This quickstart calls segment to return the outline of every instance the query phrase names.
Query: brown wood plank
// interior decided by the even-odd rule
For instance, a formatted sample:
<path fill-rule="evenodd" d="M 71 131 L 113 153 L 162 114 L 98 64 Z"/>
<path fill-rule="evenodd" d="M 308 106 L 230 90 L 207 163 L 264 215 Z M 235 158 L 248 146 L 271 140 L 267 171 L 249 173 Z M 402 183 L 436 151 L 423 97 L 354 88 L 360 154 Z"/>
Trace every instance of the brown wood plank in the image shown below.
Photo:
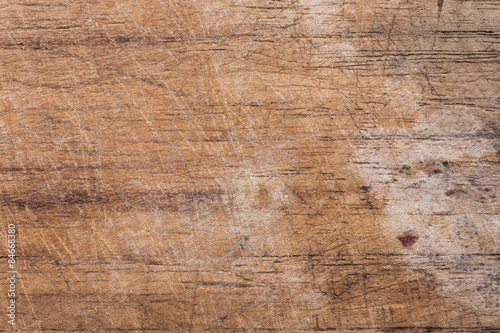
<path fill-rule="evenodd" d="M 9 324 L 6 310 L 0 322 L 0 331 L 41 332 L 323 332 L 500 332 L 499 107 L 499 67 L 500 5 L 499 1 L 330 0 L 85 1 L 7 0 L 0 5 L 0 193 L 2 259 L 0 301 L 4 310 L 9 305 L 8 224 L 16 224 L 16 326 Z"/>

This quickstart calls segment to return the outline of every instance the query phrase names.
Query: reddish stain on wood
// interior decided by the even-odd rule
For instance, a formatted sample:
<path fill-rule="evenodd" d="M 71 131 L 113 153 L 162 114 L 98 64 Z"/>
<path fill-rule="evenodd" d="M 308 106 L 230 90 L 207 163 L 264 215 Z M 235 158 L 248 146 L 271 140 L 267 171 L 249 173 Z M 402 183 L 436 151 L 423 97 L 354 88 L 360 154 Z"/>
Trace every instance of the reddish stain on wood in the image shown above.
<path fill-rule="evenodd" d="M 403 246 L 407 248 L 412 246 L 418 239 L 419 237 L 416 235 L 410 233 L 406 233 L 398 237 L 398 239 L 402 244 Z"/>

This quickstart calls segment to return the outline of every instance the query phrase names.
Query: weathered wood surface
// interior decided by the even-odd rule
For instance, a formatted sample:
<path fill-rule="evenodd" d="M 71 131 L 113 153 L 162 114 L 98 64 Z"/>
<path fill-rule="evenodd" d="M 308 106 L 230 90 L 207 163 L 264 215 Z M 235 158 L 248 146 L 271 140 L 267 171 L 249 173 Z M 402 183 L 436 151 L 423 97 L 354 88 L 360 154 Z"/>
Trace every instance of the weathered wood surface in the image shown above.
<path fill-rule="evenodd" d="M 106 1 L 4 0 L 0 6 L 0 199 L 2 236 L 10 222 L 18 226 L 18 331 L 181 332 L 312 331 L 482 332 L 500 330 L 499 277 L 500 273 L 499 170 L 499 1 L 330 0 L 235 1 Z M 6 265 L 2 265 L 2 308 L 6 307 Z M 0 329 L 11 330 L 4 315 Z M 2 237 L 2 256 L 6 256 L 6 237 Z"/>

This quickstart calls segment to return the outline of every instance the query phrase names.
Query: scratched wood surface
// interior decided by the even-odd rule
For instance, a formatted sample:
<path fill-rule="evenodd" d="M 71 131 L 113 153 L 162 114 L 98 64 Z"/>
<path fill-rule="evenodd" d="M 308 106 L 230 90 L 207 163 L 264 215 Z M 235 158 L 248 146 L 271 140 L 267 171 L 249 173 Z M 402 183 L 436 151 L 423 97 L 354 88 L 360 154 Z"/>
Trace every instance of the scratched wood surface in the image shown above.
<path fill-rule="evenodd" d="M 1 306 L 7 307 L 6 225 L 17 224 L 18 274 L 17 321 L 14 329 L 2 314 L 1 331 L 254 332 L 338 331 L 375 332 L 500 332 L 499 111 L 499 63 L 500 2 L 491 0 L 348 0 L 223 0 L 93 1 L 3 0 L 0 6 L 0 203 L 2 235 Z"/>

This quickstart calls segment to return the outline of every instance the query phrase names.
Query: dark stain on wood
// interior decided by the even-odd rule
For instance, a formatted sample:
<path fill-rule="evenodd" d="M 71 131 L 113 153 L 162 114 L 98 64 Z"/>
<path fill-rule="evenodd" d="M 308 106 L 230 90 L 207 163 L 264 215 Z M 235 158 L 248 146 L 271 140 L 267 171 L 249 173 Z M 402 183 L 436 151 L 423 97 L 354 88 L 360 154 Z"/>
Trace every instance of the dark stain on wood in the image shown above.
<path fill-rule="evenodd" d="M 447 196 L 452 196 L 456 193 L 455 190 L 451 190 L 453 189 L 446 191 L 445 194 Z"/>
<path fill-rule="evenodd" d="M 408 248 L 414 245 L 417 240 L 420 237 L 412 233 L 406 233 L 402 235 L 397 237 L 398 239 L 405 248 Z"/>

